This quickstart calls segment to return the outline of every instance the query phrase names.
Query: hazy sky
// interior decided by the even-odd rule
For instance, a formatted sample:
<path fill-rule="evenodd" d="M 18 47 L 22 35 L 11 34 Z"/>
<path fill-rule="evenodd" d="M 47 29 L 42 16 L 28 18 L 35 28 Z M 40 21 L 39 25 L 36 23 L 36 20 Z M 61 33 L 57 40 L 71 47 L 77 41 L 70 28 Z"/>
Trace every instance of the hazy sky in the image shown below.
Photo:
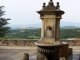
<path fill-rule="evenodd" d="M 48 4 L 49 0 L 0 0 L 0 6 L 5 6 L 4 11 L 6 11 L 5 15 L 6 14 L 4 17 L 8 18 L 12 18 L 10 19 L 12 20 L 8 21 L 11 25 L 14 24 L 32 24 L 41 23 L 41 20 L 39 18 L 39 14 L 36 13 L 36 11 L 40 11 L 38 10 L 42 9 L 43 2 L 47 2 L 45 3 Z M 64 13 L 63 18 L 61 21 L 74 22 L 80 22 L 80 0 L 53 0 L 55 6 L 56 4 L 56 2 L 60 2 L 60 9 L 64 11 L 65 11 L 65 15 Z"/>

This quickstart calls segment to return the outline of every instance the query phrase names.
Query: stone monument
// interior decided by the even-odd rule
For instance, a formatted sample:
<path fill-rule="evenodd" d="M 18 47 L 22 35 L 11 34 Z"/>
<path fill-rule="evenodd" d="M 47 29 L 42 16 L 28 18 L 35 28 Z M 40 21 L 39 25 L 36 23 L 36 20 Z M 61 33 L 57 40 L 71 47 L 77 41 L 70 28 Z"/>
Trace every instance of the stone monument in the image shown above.
<path fill-rule="evenodd" d="M 56 6 L 55 6 L 52 0 L 50 0 L 47 6 L 46 7 L 46 3 L 43 3 L 43 7 L 42 5 L 43 8 L 39 11 L 36 12 L 40 14 L 40 17 L 42 21 L 41 35 L 41 39 L 39 41 L 35 42 L 35 44 L 37 47 L 37 60 L 46 60 L 44 59 L 49 60 L 59 60 L 60 56 L 60 51 L 62 44 L 61 42 L 60 44 L 60 19 L 62 19 L 62 14 L 64 14 L 64 10 L 63 12 L 60 8 L 59 2 L 58 1 Z"/>

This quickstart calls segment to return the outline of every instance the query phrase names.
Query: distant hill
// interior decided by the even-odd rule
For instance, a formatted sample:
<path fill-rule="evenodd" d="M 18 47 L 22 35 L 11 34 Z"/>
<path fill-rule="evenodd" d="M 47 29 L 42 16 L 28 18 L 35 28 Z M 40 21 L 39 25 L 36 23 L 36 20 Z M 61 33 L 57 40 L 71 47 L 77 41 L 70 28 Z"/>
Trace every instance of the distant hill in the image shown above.
<path fill-rule="evenodd" d="M 41 23 L 37 23 L 39 24 L 15 24 L 13 25 L 9 24 L 8 26 L 12 27 L 11 28 L 11 29 L 15 29 L 23 27 L 23 28 L 27 28 L 31 27 L 36 28 L 41 28 Z"/>
<path fill-rule="evenodd" d="M 13 29 L 15 29 L 21 27 L 32 27 L 37 28 L 41 28 L 41 23 L 36 23 L 38 24 L 13 24 L 15 25 L 10 24 L 7 26 L 9 26 Z M 80 23 L 70 22 L 68 22 L 60 21 L 60 27 L 65 28 L 76 28 L 80 27 Z"/>
<path fill-rule="evenodd" d="M 80 27 L 80 22 L 68 22 L 60 21 L 60 27 L 69 26 L 73 26 Z"/>
<path fill-rule="evenodd" d="M 61 27 L 61 29 L 73 29 L 78 28 L 80 27 L 72 26 L 63 26 L 65 27 Z"/>

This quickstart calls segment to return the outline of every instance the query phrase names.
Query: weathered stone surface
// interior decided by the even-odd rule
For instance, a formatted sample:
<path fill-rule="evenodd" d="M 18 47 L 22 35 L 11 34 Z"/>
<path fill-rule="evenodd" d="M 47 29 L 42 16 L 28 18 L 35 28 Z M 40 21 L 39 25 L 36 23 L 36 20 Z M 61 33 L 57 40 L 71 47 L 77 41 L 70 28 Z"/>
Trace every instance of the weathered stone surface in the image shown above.
<path fill-rule="evenodd" d="M 68 55 L 69 47 L 68 49 L 69 45 L 67 44 L 63 44 L 61 49 L 60 56 L 62 57 L 66 57 L 64 58 L 68 60 Z"/>
<path fill-rule="evenodd" d="M 24 53 L 23 58 L 23 60 L 29 60 L 29 54 L 28 53 Z"/>

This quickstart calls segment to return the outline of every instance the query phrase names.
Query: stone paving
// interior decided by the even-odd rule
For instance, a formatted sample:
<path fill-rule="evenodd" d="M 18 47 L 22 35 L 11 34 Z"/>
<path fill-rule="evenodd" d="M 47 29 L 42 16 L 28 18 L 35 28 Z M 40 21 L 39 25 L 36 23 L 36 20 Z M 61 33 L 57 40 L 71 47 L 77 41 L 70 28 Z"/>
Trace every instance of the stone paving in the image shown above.
<path fill-rule="evenodd" d="M 13 46 L 15 47 L 9 46 L 0 46 L 0 60 L 22 60 L 24 52 L 25 53 L 29 53 L 29 59 L 32 60 L 36 60 L 36 47 L 23 47 Z M 76 57 L 76 59 L 78 59 L 78 55 L 80 52 L 80 47 L 76 46 L 78 47 L 75 46 L 73 47 L 69 47 L 72 48 L 73 48 L 73 54 L 74 52 L 73 58 Z M 73 59 L 73 60 L 74 60 L 75 59 Z"/>
<path fill-rule="evenodd" d="M 9 45 L 9 47 L 7 46 L 0 46 L 0 60 L 22 60 L 24 52 L 25 53 L 29 53 L 30 59 L 30 60 L 33 59 L 35 60 L 36 56 L 36 51 L 35 47 L 26 47 L 28 48 L 24 47 L 11 47 L 11 49 Z"/>

